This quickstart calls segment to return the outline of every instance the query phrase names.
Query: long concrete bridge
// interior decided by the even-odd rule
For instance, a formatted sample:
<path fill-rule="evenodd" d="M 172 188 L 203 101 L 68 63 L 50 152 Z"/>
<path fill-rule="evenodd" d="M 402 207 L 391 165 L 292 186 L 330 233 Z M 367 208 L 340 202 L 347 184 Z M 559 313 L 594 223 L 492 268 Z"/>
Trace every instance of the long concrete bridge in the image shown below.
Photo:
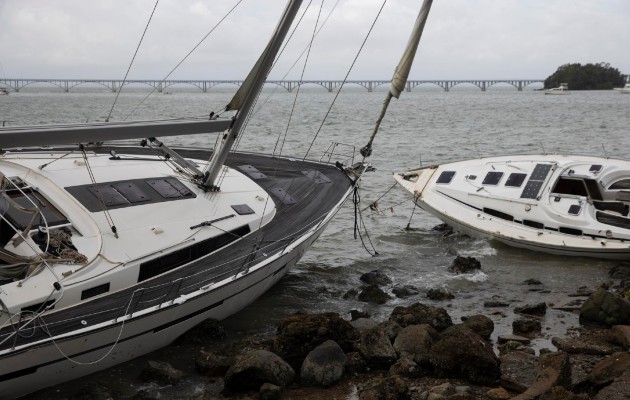
<path fill-rule="evenodd" d="M 32 85 L 38 86 L 42 85 L 51 85 L 57 87 L 67 93 L 79 86 L 102 86 L 113 92 L 117 92 L 122 86 L 135 85 L 133 86 L 143 85 L 148 86 L 159 92 L 164 92 L 170 87 L 176 85 L 186 85 L 198 88 L 204 93 L 219 85 L 232 85 L 239 86 L 244 82 L 240 80 L 129 80 L 125 81 L 105 79 L 30 79 L 20 78 L 16 79 L 0 78 L 0 87 L 5 87 L 12 91 L 18 92 L 25 87 Z M 410 91 L 414 88 L 424 85 L 438 86 L 447 92 L 452 88 L 458 85 L 465 84 L 473 85 L 484 91 L 496 84 L 506 84 L 511 85 L 519 91 L 533 83 L 543 83 L 545 79 L 508 79 L 476 80 L 409 80 L 406 85 L 406 90 Z M 275 85 L 291 92 L 301 85 L 319 85 L 331 93 L 341 87 L 343 80 L 267 80 L 266 85 Z M 364 87 L 369 92 L 382 85 L 389 85 L 392 80 L 349 80 L 345 83 Z"/>

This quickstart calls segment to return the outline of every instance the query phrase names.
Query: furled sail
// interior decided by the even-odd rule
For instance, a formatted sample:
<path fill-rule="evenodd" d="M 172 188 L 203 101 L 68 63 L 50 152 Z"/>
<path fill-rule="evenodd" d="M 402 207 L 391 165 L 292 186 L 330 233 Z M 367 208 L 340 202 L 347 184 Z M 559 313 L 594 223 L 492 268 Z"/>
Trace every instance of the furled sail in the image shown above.
<path fill-rule="evenodd" d="M 392 97 L 398 98 L 405 87 L 408 77 L 416 52 L 433 0 L 424 0 L 423 4 L 420 10 L 410 37 L 404 52 L 397 66 L 392 79 L 389 91 L 384 102 L 382 109 L 372 134 L 367 145 L 360 150 L 363 157 L 370 157 L 372 150 L 372 143 L 377 132 L 384 117 Z"/>

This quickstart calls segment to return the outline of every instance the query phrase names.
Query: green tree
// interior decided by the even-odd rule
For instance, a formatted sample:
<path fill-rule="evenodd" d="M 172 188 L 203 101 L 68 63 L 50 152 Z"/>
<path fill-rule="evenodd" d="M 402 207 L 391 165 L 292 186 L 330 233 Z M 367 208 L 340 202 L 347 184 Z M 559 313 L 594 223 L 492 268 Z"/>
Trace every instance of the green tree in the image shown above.
<path fill-rule="evenodd" d="M 560 86 L 561 83 L 567 83 L 570 90 L 609 90 L 615 87 L 620 87 L 624 85 L 625 81 L 624 77 L 618 69 L 611 67 L 609 63 L 602 62 L 598 64 L 591 63 L 584 65 L 578 63 L 562 65 L 550 76 L 543 82 L 546 89 Z"/>

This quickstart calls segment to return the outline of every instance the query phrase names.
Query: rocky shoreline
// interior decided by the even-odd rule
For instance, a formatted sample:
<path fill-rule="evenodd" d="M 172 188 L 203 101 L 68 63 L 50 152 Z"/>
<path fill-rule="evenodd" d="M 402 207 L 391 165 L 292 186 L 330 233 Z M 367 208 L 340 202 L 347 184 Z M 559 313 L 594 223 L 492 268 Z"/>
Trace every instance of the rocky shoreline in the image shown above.
<path fill-rule="evenodd" d="M 630 398 L 630 264 L 621 263 L 609 271 L 610 283 L 598 288 L 580 287 L 570 304 L 562 306 L 579 314 L 579 326 L 568 330 L 565 336 L 549 338 L 556 350 L 533 348 L 532 341 L 544 335 L 541 321 L 550 305 L 542 297 L 539 303 L 516 306 L 490 299 L 484 305 L 488 312 L 515 313 L 511 332 L 495 332 L 495 324 L 487 315 L 468 315 L 454 322 L 446 309 L 434 305 L 447 303 L 454 295 L 444 290 L 432 290 L 427 293 L 427 301 L 396 307 L 385 321 L 376 321 L 360 310 L 349 310 L 347 320 L 337 313 L 295 314 L 282 319 L 273 335 L 249 337 L 237 340 L 230 339 L 220 322 L 209 320 L 188 333 L 168 348 L 127 364 L 123 379 L 109 380 L 107 371 L 78 382 L 73 382 L 32 395 L 29 399 L 357 399 L 365 400 L 388 399 L 430 400 L 451 399 L 578 399 L 613 400 Z M 392 280 L 378 270 L 360 276 L 363 286 L 344 295 L 372 304 L 384 304 L 390 296 L 381 288 L 390 284 Z M 449 269 L 452 274 L 468 273 L 482 266 L 473 258 L 457 257 Z M 411 285 L 393 288 L 392 293 L 402 298 L 418 293 Z M 159 360 L 166 354 L 177 361 L 173 365 Z M 541 283 L 533 279 L 523 284 L 536 285 Z"/>

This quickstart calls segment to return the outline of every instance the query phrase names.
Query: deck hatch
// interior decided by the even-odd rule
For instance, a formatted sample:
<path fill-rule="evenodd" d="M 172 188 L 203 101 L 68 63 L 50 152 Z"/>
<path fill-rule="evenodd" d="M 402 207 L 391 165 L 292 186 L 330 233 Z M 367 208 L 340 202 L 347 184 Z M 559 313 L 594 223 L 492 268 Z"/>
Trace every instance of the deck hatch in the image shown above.
<path fill-rule="evenodd" d="M 168 178 L 164 179 L 152 179 L 145 181 L 164 198 L 169 199 L 184 197 L 190 197 L 194 194 L 185 186 L 175 178 Z"/>
<path fill-rule="evenodd" d="M 318 184 L 331 183 L 331 180 L 325 175 L 319 171 L 315 170 L 310 170 L 301 172 L 307 177 L 311 179 L 316 183 Z"/>
<path fill-rule="evenodd" d="M 498 185 L 503 175 L 503 172 L 491 171 L 486 174 L 482 183 L 482 184 L 487 185 Z"/>
<path fill-rule="evenodd" d="M 551 164 L 537 164 L 532 173 L 520 197 L 521 198 L 537 199 L 540 191 L 547 177 L 551 170 L 552 166 Z"/>
<path fill-rule="evenodd" d="M 527 174 L 523 173 L 511 173 L 506 181 L 505 186 L 508 187 L 521 187 L 526 178 Z"/>
<path fill-rule="evenodd" d="M 595 165 L 591 165 L 590 169 L 589 167 L 589 172 L 597 173 L 600 172 L 603 166 L 599 164 L 593 164 Z"/>
<path fill-rule="evenodd" d="M 438 184 L 449 184 L 452 180 L 455 174 L 455 171 L 443 171 L 438 178 L 436 182 Z"/>
<path fill-rule="evenodd" d="M 280 187 L 275 187 L 271 189 L 270 188 L 270 192 L 276 196 L 283 204 L 287 205 L 291 205 L 296 203 L 296 202 L 288 192 L 282 188 Z"/>
<path fill-rule="evenodd" d="M 260 172 L 257 168 L 251 165 L 241 165 L 237 167 L 239 169 L 246 174 L 252 179 L 254 179 L 254 180 L 267 178 L 267 177 L 264 173 Z"/>
<path fill-rule="evenodd" d="M 580 211 L 581 211 L 581 207 L 580 205 L 576 205 L 574 204 L 569 207 L 568 213 L 571 215 L 579 215 Z"/>
<path fill-rule="evenodd" d="M 241 204 L 237 205 L 231 205 L 231 208 L 240 215 L 248 215 L 253 214 L 255 213 L 253 209 L 247 205 L 245 204 Z"/>
<path fill-rule="evenodd" d="M 167 178 L 159 177 L 105 182 L 100 183 L 96 185 L 92 184 L 65 187 L 64 189 L 77 199 L 81 204 L 91 212 L 98 212 L 103 211 L 102 201 L 108 209 L 115 209 L 171 201 L 196 198 L 195 194 L 176 178 L 172 177 Z"/>

